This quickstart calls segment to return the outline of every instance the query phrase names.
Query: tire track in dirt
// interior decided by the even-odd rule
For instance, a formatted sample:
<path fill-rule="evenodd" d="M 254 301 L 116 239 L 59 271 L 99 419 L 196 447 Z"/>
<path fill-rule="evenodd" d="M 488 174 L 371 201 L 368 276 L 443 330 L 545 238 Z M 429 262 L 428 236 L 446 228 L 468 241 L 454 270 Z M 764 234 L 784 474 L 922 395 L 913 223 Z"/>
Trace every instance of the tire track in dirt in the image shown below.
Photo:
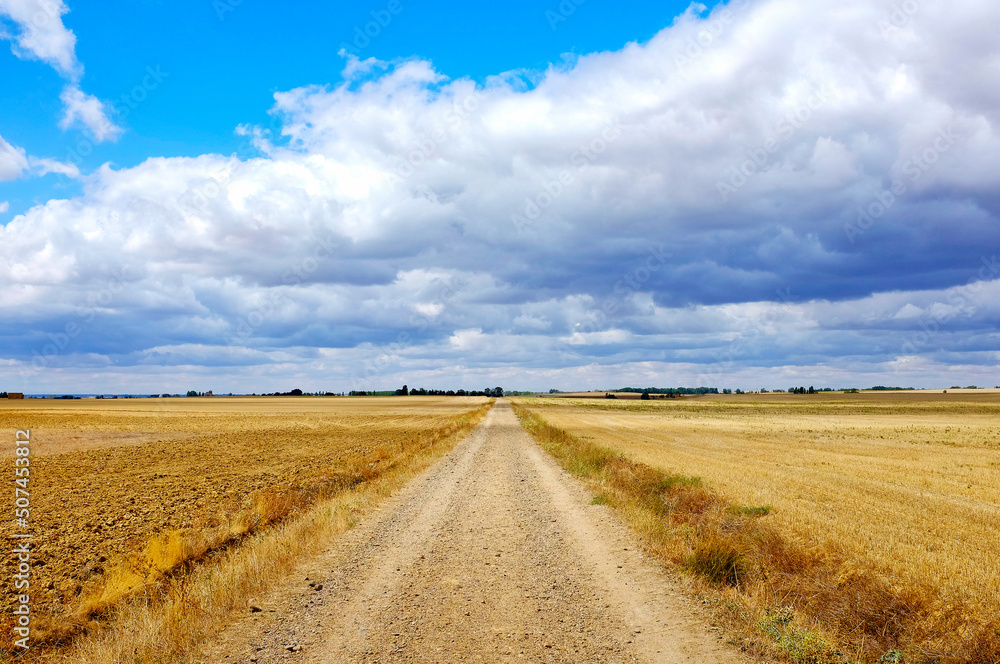
<path fill-rule="evenodd" d="M 721 646 L 663 571 L 639 552 L 636 540 L 605 507 L 590 505 L 590 494 L 540 450 L 519 425 L 508 404 L 502 399 L 479 427 L 453 451 L 333 545 L 328 553 L 303 565 L 295 579 L 259 603 L 265 610 L 242 618 L 205 652 L 200 661 L 300 662 L 307 664 L 398 662 L 644 662 L 660 664 L 739 662 L 742 656 Z"/>

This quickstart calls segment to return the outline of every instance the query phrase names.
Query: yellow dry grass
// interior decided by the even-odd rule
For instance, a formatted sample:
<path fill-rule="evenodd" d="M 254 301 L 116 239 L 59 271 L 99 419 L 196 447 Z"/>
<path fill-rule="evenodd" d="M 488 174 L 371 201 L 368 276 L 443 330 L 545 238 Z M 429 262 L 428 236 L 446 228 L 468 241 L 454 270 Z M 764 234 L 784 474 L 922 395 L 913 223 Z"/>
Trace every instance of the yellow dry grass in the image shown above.
<path fill-rule="evenodd" d="M 925 620 L 942 628 L 992 623 L 1000 613 L 1000 567 L 995 563 L 1000 540 L 1000 394 L 966 392 L 959 394 L 902 393 L 722 396 L 650 402 L 555 399 L 518 399 L 552 426 L 592 444 L 624 453 L 628 459 L 671 473 L 702 478 L 706 487 L 738 505 L 772 507 L 763 522 L 802 551 L 830 551 L 854 569 L 875 572 L 901 594 L 924 598 L 932 615 Z M 927 643 L 953 636 L 928 634 Z"/>

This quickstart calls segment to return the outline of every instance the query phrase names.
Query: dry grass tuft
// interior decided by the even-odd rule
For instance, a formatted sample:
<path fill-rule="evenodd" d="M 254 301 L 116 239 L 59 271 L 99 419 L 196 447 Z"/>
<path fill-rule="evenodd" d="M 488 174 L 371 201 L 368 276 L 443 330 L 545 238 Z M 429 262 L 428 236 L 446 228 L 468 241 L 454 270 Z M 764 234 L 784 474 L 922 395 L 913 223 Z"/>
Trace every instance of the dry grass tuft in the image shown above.
<path fill-rule="evenodd" d="M 884 575 L 852 558 L 848 552 L 827 542 L 806 542 L 790 538 L 768 523 L 769 507 L 747 507 L 733 504 L 694 477 L 671 474 L 631 460 L 619 453 L 574 436 L 551 425 L 519 403 L 512 404 L 524 428 L 569 471 L 590 481 L 603 502 L 615 508 L 644 539 L 648 548 L 666 562 L 690 573 L 697 579 L 696 589 L 711 596 L 747 650 L 801 664 L 831 664 L 897 662 L 916 664 L 996 664 L 1000 659 L 1000 623 L 995 615 L 979 618 L 964 598 L 946 595 L 928 584 L 893 585 Z"/>

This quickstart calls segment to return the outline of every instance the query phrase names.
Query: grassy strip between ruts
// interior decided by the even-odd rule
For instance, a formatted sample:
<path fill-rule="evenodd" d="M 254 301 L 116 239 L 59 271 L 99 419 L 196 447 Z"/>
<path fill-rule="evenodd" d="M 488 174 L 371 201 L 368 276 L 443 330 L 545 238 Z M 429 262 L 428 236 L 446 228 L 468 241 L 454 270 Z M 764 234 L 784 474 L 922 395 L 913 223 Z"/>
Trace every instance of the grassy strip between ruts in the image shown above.
<path fill-rule="evenodd" d="M 931 587 L 895 587 L 875 571 L 862 567 L 839 550 L 789 540 L 766 523 L 769 507 L 737 506 L 705 487 L 698 478 L 670 474 L 630 460 L 615 451 L 582 440 L 550 424 L 516 402 L 512 406 L 523 426 L 566 470 L 591 482 L 596 492 L 595 502 L 610 505 L 643 539 L 646 546 L 657 558 L 692 574 L 697 592 L 710 596 L 734 637 L 730 642 L 760 656 L 780 657 L 798 664 L 835 664 L 893 662 L 916 664 L 995 664 L 1000 661 L 1000 627 L 995 616 L 984 621 L 973 619 L 960 598 L 943 597 Z"/>
<path fill-rule="evenodd" d="M 61 644 L 33 648 L 18 661 L 71 662 L 82 664 L 133 664 L 185 662 L 204 639 L 219 631 L 234 614 L 245 609 L 250 599 L 263 593 L 295 568 L 305 558 L 329 546 L 330 539 L 352 527 L 358 519 L 451 449 L 479 424 L 493 406 L 492 400 L 427 435 L 418 437 L 358 481 L 333 483 L 309 494 L 279 501 L 271 495 L 252 501 L 252 513 L 238 518 L 218 533 L 177 532 L 160 535 L 148 544 L 144 555 L 116 569 L 99 588 L 94 588 L 76 613 L 76 620 L 64 628 Z M 0 663 L 8 658 L 0 653 Z"/>

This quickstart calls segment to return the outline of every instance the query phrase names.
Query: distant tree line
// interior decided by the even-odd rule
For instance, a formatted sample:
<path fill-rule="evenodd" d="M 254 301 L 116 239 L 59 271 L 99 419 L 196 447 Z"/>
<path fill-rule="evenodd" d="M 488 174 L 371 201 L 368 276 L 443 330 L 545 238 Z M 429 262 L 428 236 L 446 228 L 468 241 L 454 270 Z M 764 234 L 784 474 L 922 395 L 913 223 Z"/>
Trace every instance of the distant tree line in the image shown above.
<path fill-rule="evenodd" d="M 656 387 L 640 388 L 627 387 L 615 390 L 612 392 L 627 393 L 642 393 L 662 395 L 691 395 L 714 394 L 719 394 L 719 389 L 714 387 L 706 387 L 688 388 L 684 387 L 670 388 L 654 388 Z"/>
<path fill-rule="evenodd" d="M 348 393 L 348 396 L 472 396 L 503 397 L 505 393 L 502 387 L 486 388 L 483 390 L 467 390 L 463 389 L 453 390 L 448 390 L 417 388 L 410 389 L 407 385 L 403 385 L 402 388 L 392 391 L 375 391 L 353 390 Z"/>

